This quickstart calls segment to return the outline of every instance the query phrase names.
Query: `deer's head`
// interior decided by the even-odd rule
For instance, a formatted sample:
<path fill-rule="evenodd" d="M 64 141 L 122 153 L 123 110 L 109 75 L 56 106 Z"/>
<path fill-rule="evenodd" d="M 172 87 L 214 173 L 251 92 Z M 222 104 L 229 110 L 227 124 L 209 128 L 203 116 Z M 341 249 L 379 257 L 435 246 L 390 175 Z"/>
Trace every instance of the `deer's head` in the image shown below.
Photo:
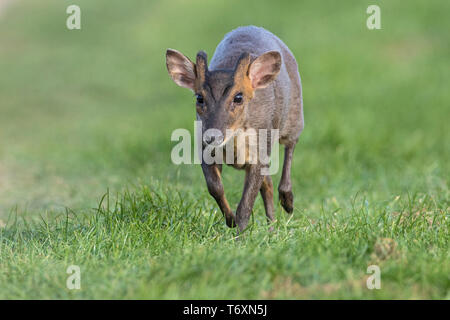
<path fill-rule="evenodd" d="M 281 57 L 279 52 L 275 51 L 266 52 L 252 61 L 249 53 L 243 53 L 237 61 L 234 69 L 208 71 L 207 54 L 202 51 L 198 52 L 195 64 L 179 51 L 168 49 L 166 53 L 166 63 L 169 74 L 176 84 L 189 89 L 195 94 L 197 118 L 202 121 L 203 132 L 209 129 L 219 130 L 222 135 L 222 139 L 226 139 L 226 129 L 235 130 L 243 127 L 245 119 L 245 109 L 254 96 L 255 90 L 267 87 L 277 76 L 281 67 Z M 214 136 L 210 136 L 205 139 L 214 139 Z"/>

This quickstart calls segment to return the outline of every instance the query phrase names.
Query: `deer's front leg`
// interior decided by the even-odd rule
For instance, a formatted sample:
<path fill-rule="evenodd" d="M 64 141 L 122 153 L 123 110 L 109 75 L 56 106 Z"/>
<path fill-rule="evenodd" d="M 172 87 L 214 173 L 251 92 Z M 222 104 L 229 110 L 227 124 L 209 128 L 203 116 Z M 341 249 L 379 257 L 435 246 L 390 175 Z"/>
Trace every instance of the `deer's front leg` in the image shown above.
<path fill-rule="evenodd" d="M 208 190 L 211 195 L 216 201 L 219 207 L 226 219 L 227 226 L 231 228 L 235 227 L 235 218 L 233 213 L 226 199 L 223 186 L 221 179 L 221 166 L 223 165 L 217 164 L 209 165 L 202 162 L 202 168 L 205 178 L 207 185 Z"/>
<path fill-rule="evenodd" d="M 246 172 L 244 188 L 242 197 L 238 206 L 236 214 L 236 222 L 241 232 L 247 227 L 254 203 L 259 191 L 261 188 L 264 177 L 261 173 L 261 165 L 257 164 L 255 165 L 250 165 L 246 168 Z"/>

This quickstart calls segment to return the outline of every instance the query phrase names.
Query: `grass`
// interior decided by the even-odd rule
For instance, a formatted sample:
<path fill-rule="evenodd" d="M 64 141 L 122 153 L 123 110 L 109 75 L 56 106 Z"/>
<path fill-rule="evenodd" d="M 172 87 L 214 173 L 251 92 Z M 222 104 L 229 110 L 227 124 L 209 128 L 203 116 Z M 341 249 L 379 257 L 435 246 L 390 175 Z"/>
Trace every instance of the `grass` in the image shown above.
<path fill-rule="evenodd" d="M 371 299 L 450 299 L 449 212 L 449 161 L 450 157 L 448 121 L 450 115 L 448 18 L 449 4 L 445 1 L 418 2 L 381 1 L 382 30 L 368 31 L 365 10 L 371 1 L 271 3 L 230 1 L 222 3 L 172 1 L 168 2 L 134 1 L 133 5 L 100 1 L 75 0 L 82 10 L 82 30 L 69 32 L 65 27 L 65 9 L 72 1 L 14 1 L 0 17 L 0 284 L 0 298 L 76 299 L 95 298 L 205 298 L 322 299 L 326 298 Z M 251 228 L 240 241 L 234 241 L 235 231 L 226 228 L 214 200 L 208 195 L 200 167 L 192 165 L 175 166 L 170 160 L 172 130 L 179 128 L 193 129 L 194 112 L 192 94 L 173 85 L 165 71 L 164 50 L 171 46 L 192 57 L 202 48 L 211 56 L 224 34 L 239 25 L 262 25 L 282 38 L 298 58 L 303 83 L 306 126 L 295 152 L 292 173 L 296 209 L 292 216 L 285 214 L 277 204 L 275 230 L 268 233 L 261 198 L 255 205 Z M 226 195 L 235 208 L 242 192 L 243 173 L 225 167 L 224 180 Z M 375 264 L 381 267 L 381 290 L 366 289 L 367 266 Z M 81 290 L 66 289 L 67 266 L 78 265 L 81 269 Z"/>

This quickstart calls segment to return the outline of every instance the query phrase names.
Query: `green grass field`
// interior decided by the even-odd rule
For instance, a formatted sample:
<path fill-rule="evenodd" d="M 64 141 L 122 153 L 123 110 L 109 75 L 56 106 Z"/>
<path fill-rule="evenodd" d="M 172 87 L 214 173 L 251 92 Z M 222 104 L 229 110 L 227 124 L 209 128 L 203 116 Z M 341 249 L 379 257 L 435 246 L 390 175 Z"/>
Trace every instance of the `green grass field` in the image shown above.
<path fill-rule="evenodd" d="M 0 13 L 0 299 L 42 299 L 141 299 L 145 298 L 264 299 L 450 299 L 449 207 L 450 142 L 450 47 L 449 1 L 376 1 L 381 9 L 382 30 L 368 30 L 366 8 L 375 1 L 204 1 L 41 1 L 12 1 Z M 268 233 L 261 197 L 255 204 L 251 227 L 240 241 L 234 241 L 235 231 L 226 227 L 215 201 L 209 196 L 199 165 L 174 165 L 170 159 L 172 130 L 179 128 L 193 129 L 195 114 L 194 99 L 189 91 L 177 87 L 168 76 L 165 65 L 165 48 L 175 48 L 192 57 L 202 48 L 211 56 L 224 34 L 238 26 L 251 24 L 265 27 L 283 39 L 298 59 L 304 94 L 305 128 L 295 151 L 292 174 L 295 208 L 293 216 L 285 214 L 277 203 L 275 231 Z M 225 193 L 235 209 L 243 189 L 243 173 L 230 168 L 224 168 Z M 66 6 L 76 3 L 82 8 L 82 29 L 70 31 L 66 28 Z M 71 264 L 81 267 L 81 290 L 70 290 L 66 287 L 67 269 Z M 381 271 L 381 290 L 369 290 L 366 286 L 367 266 L 378 265 Z M 278 185 L 280 174 L 273 178 Z"/>

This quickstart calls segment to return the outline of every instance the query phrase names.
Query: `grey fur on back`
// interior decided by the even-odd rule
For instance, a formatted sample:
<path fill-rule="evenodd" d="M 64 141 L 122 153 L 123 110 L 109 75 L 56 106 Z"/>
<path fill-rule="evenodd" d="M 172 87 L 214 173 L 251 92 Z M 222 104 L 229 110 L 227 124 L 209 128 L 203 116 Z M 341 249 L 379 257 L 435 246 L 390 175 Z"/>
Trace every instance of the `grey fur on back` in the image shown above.
<path fill-rule="evenodd" d="M 252 61 L 262 54 L 269 51 L 277 51 L 281 54 L 282 62 L 280 72 L 275 81 L 266 88 L 255 91 L 255 96 L 246 110 L 248 122 L 247 126 L 255 129 L 264 128 L 280 129 L 280 143 L 287 145 L 295 144 L 304 126 L 301 82 L 296 60 L 289 48 L 276 36 L 263 28 L 254 26 L 244 26 L 227 33 L 218 45 L 210 62 L 209 70 L 233 69 L 237 62 L 240 55 L 244 52 L 250 53 Z"/>

